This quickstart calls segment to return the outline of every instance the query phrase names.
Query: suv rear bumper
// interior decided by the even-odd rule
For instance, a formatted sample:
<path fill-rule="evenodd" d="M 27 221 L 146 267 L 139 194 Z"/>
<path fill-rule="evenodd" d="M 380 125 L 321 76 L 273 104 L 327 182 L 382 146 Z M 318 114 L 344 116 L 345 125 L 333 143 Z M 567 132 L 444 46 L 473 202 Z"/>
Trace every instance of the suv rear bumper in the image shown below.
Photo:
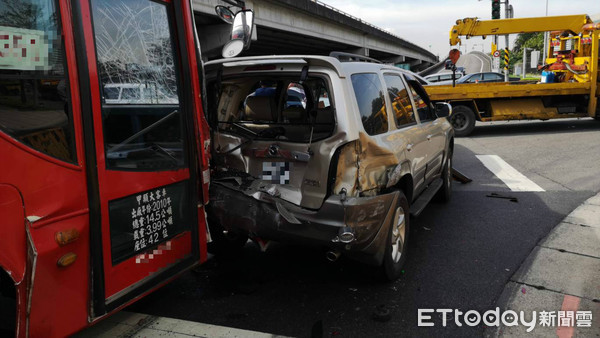
<path fill-rule="evenodd" d="M 278 241 L 324 246 L 335 249 L 352 258 L 370 264 L 379 265 L 382 261 L 390 225 L 393 220 L 398 192 L 392 192 L 372 197 L 349 197 L 342 202 L 339 195 L 329 196 L 318 211 L 305 209 L 260 191 L 251 196 L 213 181 L 211 185 L 210 202 L 207 207 L 209 221 L 216 222 L 226 230 L 242 232 L 254 237 Z M 351 243 L 341 243 L 338 236 L 343 228 L 349 227 L 355 236 Z"/>

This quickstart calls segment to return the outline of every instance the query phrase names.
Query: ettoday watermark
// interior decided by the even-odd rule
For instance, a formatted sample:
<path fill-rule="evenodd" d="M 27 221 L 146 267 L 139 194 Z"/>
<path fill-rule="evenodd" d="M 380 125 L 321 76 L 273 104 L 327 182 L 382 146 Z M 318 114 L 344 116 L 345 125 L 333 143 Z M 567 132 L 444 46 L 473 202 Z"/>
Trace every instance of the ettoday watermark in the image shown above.
<path fill-rule="evenodd" d="M 497 306 L 495 309 L 486 311 L 484 313 L 474 310 L 470 310 L 465 312 L 455 309 L 418 309 L 418 326 L 423 327 L 434 326 L 438 324 L 434 318 L 435 313 L 441 314 L 441 326 L 446 327 L 452 320 L 456 326 L 477 326 L 481 324 L 491 327 L 499 327 L 501 324 L 508 327 L 522 325 L 527 327 L 527 332 L 531 332 L 538 325 L 542 326 L 585 327 L 591 327 L 592 323 L 592 311 L 532 311 L 529 315 L 522 311 L 517 312 L 512 310 L 501 311 Z"/>

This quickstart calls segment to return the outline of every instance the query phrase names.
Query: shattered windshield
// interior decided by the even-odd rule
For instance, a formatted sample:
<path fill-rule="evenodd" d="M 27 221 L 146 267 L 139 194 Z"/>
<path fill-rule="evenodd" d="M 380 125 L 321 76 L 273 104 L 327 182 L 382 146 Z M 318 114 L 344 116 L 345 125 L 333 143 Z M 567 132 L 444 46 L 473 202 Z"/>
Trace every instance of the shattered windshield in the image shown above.
<path fill-rule="evenodd" d="M 219 130 L 234 133 L 250 139 L 276 139 L 285 141 L 305 143 L 325 138 L 332 134 L 335 125 L 334 110 L 329 98 L 329 87 L 327 81 L 321 78 L 310 78 L 301 82 L 299 76 L 259 78 L 254 77 L 230 79 L 223 82 L 220 89 L 212 88 L 213 94 L 208 97 L 218 97 L 218 102 L 212 104 L 211 114 L 217 114 L 216 118 L 210 119 L 218 124 Z"/>
<path fill-rule="evenodd" d="M 119 88 L 114 87 L 110 87 L 110 88 L 105 87 L 104 90 L 105 99 L 110 100 L 118 100 L 119 98 L 120 91 Z"/>
<path fill-rule="evenodd" d="M 177 73 L 169 5 L 147 0 L 93 0 L 92 5 L 98 67 L 101 86 L 103 122 L 107 167 L 117 169 L 166 170 L 182 167 L 184 163 L 183 135 L 184 130 L 181 122 Z"/>
<path fill-rule="evenodd" d="M 121 0 L 117 1 L 95 0 L 93 4 L 94 24 L 99 70 L 104 89 L 111 88 L 122 88 L 122 102 L 112 102 L 116 104 L 148 103 L 151 104 L 172 104 L 178 102 L 178 95 L 175 70 L 173 47 L 166 6 L 146 0 Z M 131 102 L 127 99 L 141 99 L 142 92 L 155 93 L 162 92 L 163 96 L 153 95 L 145 95 L 146 99 L 141 102 Z"/>

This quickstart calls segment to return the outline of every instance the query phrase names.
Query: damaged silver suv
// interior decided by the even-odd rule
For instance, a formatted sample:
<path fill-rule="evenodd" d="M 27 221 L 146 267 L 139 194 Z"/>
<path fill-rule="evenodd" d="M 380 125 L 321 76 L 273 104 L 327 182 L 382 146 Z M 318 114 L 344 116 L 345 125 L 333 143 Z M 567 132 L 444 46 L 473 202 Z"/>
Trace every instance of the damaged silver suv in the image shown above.
<path fill-rule="evenodd" d="M 334 260 L 342 254 L 359 261 L 378 266 L 385 277 L 391 280 L 398 278 L 406 256 L 410 214 L 418 215 L 433 198 L 449 200 L 451 191 L 451 171 L 454 133 L 446 118 L 452 109 L 445 103 L 433 106 L 423 88 L 411 73 L 380 63 L 357 61 L 341 62 L 340 58 L 320 56 L 265 56 L 237 58 L 213 61 L 206 63 L 208 100 L 206 113 L 211 127 L 211 182 L 208 212 L 210 230 L 216 249 L 229 250 L 244 244 L 249 236 L 261 244 L 271 240 L 321 245 L 329 248 L 328 258 Z"/>

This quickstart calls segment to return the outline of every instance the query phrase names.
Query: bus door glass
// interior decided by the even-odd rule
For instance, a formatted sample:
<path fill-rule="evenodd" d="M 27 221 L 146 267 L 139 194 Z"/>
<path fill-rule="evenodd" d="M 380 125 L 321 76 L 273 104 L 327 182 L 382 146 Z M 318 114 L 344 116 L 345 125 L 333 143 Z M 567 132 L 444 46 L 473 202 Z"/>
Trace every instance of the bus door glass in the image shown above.
<path fill-rule="evenodd" d="M 91 0 L 90 6 L 96 60 L 89 60 L 97 166 L 97 180 L 101 213 L 101 248 L 103 280 L 94 280 L 104 284 L 104 299 L 109 310 L 136 296 L 179 271 L 198 261 L 196 183 L 193 140 L 191 104 L 183 102 L 184 91 L 189 90 L 181 84 L 182 72 L 187 65 L 180 60 L 184 54 L 178 39 L 173 4 L 166 1 L 136 0 Z M 95 68 L 97 79 L 93 76 Z"/>

